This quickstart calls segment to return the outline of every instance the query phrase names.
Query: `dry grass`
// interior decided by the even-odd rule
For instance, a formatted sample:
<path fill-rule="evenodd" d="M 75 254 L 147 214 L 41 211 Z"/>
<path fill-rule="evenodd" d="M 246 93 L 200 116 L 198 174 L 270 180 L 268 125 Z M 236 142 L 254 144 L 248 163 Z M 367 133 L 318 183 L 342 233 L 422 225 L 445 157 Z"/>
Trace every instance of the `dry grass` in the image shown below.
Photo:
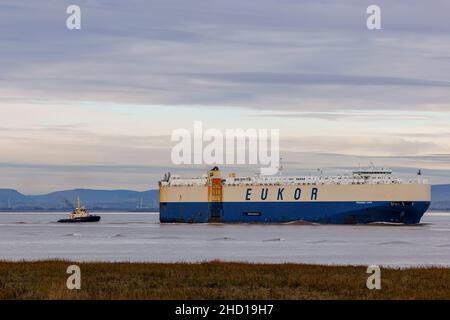
<path fill-rule="evenodd" d="M 370 290 L 366 289 L 366 267 L 303 265 L 297 264 L 258 264 L 211 262 L 198 264 L 118 263 L 77 263 L 81 267 L 82 279 L 82 289 L 70 291 L 66 287 L 66 267 L 72 263 L 65 261 L 41 261 L 37 262 L 0 262 L 0 299 L 450 299 L 450 268 L 382 269 L 382 290 Z"/>

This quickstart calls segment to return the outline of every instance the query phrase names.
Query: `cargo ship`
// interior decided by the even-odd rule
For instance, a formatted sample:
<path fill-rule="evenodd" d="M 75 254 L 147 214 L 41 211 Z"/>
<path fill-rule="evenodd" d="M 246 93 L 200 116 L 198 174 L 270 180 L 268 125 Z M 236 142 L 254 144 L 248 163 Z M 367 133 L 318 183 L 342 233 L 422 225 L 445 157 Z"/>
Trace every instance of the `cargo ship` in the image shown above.
<path fill-rule="evenodd" d="M 430 206 L 431 196 L 431 185 L 418 174 L 417 178 L 406 181 L 392 174 L 392 170 L 373 167 L 355 170 L 350 174 L 327 176 L 321 174 L 308 176 L 256 176 L 240 177 L 231 172 L 225 179 L 217 166 L 202 176 L 195 178 L 183 178 L 169 173 L 159 182 L 160 192 L 160 222 L 165 223 L 204 223 L 208 222 L 231 223 L 278 223 L 298 221 L 332 224 L 345 224 L 390 223 L 417 224 Z"/>

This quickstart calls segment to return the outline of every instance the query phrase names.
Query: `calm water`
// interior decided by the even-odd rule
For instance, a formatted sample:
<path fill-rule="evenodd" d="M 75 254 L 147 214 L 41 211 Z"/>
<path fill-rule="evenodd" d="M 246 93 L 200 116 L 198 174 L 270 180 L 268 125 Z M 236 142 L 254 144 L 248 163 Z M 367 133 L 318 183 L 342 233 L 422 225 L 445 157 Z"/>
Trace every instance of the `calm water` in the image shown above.
<path fill-rule="evenodd" d="M 0 260 L 27 260 L 55 258 L 88 261 L 150 261 L 159 262 L 220 260 L 260 262 L 287 262 L 333 264 L 371 264 L 400 266 L 423 265 L 441 265 L 450 266 L 450 214 L 433 212 L 426 215 L 418 226 L 386 225 L 304 225 L 292 224 L 274 225 L 176 224 L 160 225 L 157 214 L 141 213 L 137 214 L 103 213 L 101 222 L 88 224 L 60 224 L 55 221 L 68 215 L 51 213 L 0 213 Z"/>

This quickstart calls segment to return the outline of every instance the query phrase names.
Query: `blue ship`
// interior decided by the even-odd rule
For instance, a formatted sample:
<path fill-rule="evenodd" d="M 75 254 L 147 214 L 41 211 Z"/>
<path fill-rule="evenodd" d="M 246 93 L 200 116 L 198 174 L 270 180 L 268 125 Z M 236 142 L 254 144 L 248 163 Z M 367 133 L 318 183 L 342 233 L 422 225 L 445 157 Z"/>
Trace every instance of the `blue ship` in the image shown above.
<path fill-rule="evenodd" d="M 222 179 L 221 171 L 216 167 L 202 177 L 188 179 L 167 174 L 160 183 L 160 222 L 165 223 L 280 223 L 299 221 L 315 223 L 340 224 L 394 223 L 417 224 L 430 206 L 431 196 L 431 188 L 427 181 L 419 176 L 415 179 L 405 181 L 392 175 L 392 171 L 380 168 L 370 168 L 357 170 L 350 175 L 324 176 L 300 176 L 296 177 L 270 176 L 238 177 L 233 173 Z"/>

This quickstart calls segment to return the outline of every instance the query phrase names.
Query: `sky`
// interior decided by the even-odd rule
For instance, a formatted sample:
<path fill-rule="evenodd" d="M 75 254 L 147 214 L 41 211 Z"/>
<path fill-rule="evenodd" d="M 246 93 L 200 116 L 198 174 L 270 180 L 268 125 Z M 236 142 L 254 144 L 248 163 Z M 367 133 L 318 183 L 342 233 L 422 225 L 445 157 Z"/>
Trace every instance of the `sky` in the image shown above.
<path fill-rule="evenodd" d="M 450 183 L 450 2 L 446 0 L 350 1 L 302 0 L 163 0 L 159 1 L 41 0 L 0 0 L 0 188 L 13 188 L 25 193 L 34 194 L 79 187 L 87 188 L 144 190 L 157 187 L 157 182 L 167 170 L 188 175 L 203 173 L 207 166 L 175 166 L 171 161 L 171 133 L 178 128 L 193 130 L 193 121 L 202 121 L 205 128 L 232 129 L 279 129 L 284 170 L 288 174 L 307 174 L 319 168 L 331 173 L 371 164 L 391 167 L 402 176 L 412 176 L 420 167 L 432 183 Z M 370 30 L 366 27 L 367 7 L 376 3 L 381 9 L 381 30 Z M 68 30 L 66 7 L 76 3 L 81 9 L 81 30 Z M 255 167 L 224 168 L 253 173 Z"/>

